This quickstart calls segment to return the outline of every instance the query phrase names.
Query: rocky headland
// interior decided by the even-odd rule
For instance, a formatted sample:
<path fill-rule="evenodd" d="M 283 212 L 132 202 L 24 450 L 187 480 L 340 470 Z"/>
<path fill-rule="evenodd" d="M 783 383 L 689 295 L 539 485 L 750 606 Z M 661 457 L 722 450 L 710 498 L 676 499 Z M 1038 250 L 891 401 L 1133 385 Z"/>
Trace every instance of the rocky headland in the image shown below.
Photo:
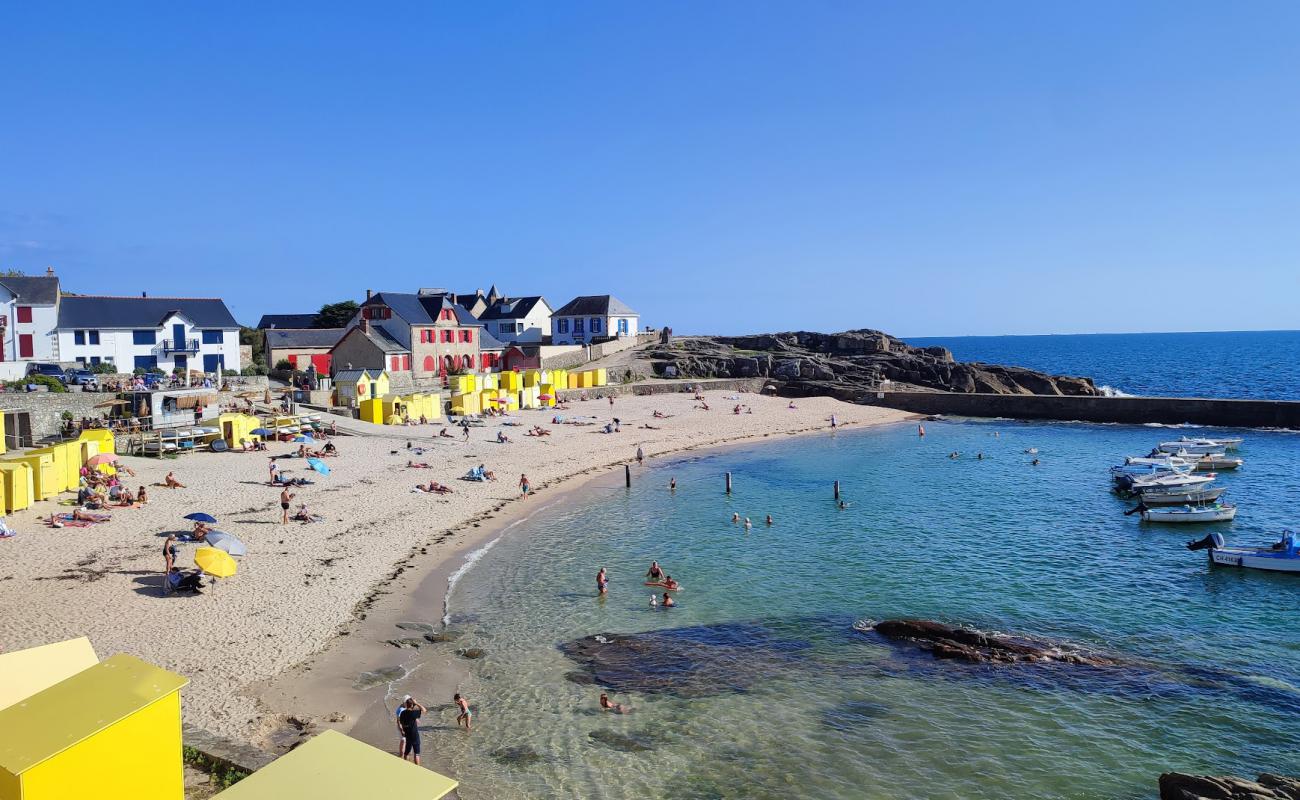
<path fill-rule="evenodd" d="M 880 331 L 861 329 L 832 334 L 795 332 L 728 337 L 675 337 L 671 342 L 652 345 L 641 354 L 658 378 L 766 378 L 780 385 L 783 394 L 798 396 L 829 396 L 852 402 L 888 381 L 894 389 L 975 393 L 1095 396 L 1101 394 L 1089 378 L 1050 375 L 1019 367 L 956 362 L 950 351 L 942 347 L 913 347 Z"/>
<path fill-rule="evenodd" d="M 1159 800 L 1300 800 L 1300 779 L 1266 773 L 1259 775 L 1255 781 L 1229 776 L 1220 777 L 1200 776 L 1181 773 L 1164 773 L 1159 778 Z"/>

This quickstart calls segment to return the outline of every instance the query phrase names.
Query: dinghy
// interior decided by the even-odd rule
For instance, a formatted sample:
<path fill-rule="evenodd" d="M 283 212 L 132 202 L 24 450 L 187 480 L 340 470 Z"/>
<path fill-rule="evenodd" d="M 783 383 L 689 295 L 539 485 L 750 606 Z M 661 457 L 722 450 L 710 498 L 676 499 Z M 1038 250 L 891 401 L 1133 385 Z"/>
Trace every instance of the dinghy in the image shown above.
<path fill-rule="evenodd" d="M 1280 541 L 1272 545 L 1255 547 L 1227 547 L 1221 534 L 1213 533 L 1196 542 L 1190 542 L 1186 545 L 1189 550 L 1209 550 L 1209 564 L 1281 572 L 1300 573 L 1300 536 L 1291 531 L 1284 531 Z"/>
<path fill-rule="evenodd" d="M 1144 508 L 1141 502 L 1138 507 L 1141 511 L 1141 519 L 1146 522 L 1175 523 L 1196 523 L 1230 521 L 1235 517 L 1237 510 L 1236 505 L 1216 503 L 1212 505 L 1186 505 L 1178 507 Z"/>

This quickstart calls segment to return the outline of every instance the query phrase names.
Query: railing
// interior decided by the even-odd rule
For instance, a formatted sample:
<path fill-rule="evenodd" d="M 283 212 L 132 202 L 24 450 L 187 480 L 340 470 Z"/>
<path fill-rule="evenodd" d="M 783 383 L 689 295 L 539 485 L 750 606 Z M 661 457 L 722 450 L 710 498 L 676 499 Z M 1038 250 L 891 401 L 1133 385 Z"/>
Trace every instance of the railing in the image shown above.
<path fill-rule="evenodd" d="M 153 348 L 154 354 L 187 353 L 197 353 L 200 349 L 200 344 L 198 339 L 177 340 L 165 339 Z"/>

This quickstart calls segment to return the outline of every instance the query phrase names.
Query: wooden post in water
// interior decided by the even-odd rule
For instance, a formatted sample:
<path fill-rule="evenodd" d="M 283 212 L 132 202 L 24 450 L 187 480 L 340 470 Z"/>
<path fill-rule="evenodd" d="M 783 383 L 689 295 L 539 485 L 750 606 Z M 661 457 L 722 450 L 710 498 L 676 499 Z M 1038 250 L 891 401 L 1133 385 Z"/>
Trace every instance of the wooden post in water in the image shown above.
<path fill-rule="evenodd" d="M 630 465 L 625 464 L 625 483 L 627 488 L 631 488 L 632 484 L 631 474 L 630 469 Z"/>
<path fill-rule="evenodd" d="M 834 499 L 839 501 L 840 497 L 840 481 L 836 480 L 834 483 Z"/>
<path fill-rule="evenodd" d="M 725 473 L 725 478 L 726 494 L 732 494 L 732 475 L 729 471 Z"/>

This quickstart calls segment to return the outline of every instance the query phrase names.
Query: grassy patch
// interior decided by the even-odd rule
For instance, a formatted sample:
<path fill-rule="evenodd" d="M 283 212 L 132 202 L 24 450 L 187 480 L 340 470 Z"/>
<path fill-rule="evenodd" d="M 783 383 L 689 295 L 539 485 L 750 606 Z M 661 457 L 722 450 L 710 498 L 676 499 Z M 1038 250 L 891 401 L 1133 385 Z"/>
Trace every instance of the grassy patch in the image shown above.
<path fill-rule="evenodd" d="M 211 784 L 219 789 L 225 789 L 251 774 L 243 770 L 217 763 L 199 751 L 187 746 L 183 746 L 183 762 L 207 773 L 211 776 Z"/>

